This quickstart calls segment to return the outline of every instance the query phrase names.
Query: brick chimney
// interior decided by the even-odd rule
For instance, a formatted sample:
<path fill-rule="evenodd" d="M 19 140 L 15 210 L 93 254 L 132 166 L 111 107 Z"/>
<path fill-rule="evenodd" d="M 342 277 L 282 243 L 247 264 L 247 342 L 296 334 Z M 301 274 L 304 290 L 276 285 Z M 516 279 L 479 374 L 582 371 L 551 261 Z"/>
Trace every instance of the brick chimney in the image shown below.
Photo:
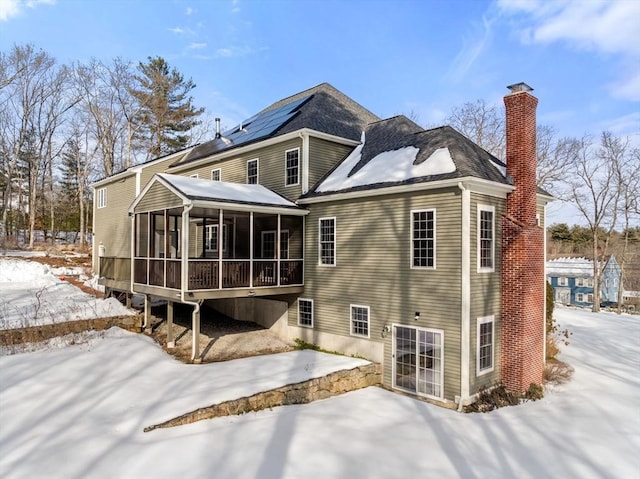
<path fill-rule="evenodd" d="M 543 379 L 544 360 L 545 324 L 544 317 L 545 277 L 543 229 L 537 225 L 536 142 L 536 107 L 539 100 L 529 93 L 533 89 L 523 82 L 508 87 L 511 91 L 504 99 L 506 110 L 506 152 L 507 174 L 513 181 L 514 191 L 508 194 L 506 215 L 502 219 L 502 275 L 501 328 L 502 348 L 500 361 L 501 367 L 501 379 L 507 388 L 515 392 L 522 392 L 528 389 L 531 383 L 541 384 Z"/>

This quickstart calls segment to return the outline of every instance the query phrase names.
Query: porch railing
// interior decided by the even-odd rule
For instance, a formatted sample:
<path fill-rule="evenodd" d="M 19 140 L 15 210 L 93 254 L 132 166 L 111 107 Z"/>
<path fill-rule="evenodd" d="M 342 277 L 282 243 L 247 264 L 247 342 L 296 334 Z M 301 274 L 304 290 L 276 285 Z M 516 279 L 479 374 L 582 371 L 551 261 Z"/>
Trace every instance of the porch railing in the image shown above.
<path fill-rule="evenodd" d="M 189 259 L 188 264 L 188 290 L 210 290 L 257 287 L 271 287 L 297 285 L 303 285 L 303 260 L 231 260 Z M 134 282 L 175 289 L 181 289 L 181 261 L 177 259 L 149 258 L 135 258 L 134 263 Z"/>

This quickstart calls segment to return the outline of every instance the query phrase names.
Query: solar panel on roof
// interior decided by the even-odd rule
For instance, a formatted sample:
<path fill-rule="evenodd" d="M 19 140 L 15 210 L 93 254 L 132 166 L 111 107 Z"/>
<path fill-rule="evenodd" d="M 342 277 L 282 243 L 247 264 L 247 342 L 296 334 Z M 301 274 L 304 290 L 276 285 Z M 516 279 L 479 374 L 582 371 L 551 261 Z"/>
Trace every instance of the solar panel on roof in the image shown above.
<path fill-rule="evenodd" d="M 308 96 L 301 99 L 272 110 L 252 116 L 239 125 L 229 131 L 224 133 L 223 136 L 229 139 L 236 145 L 265 137 L 270 135 L 293 117 L 297 112 L 297 108 L 307 101 L 311 97 Z"/>

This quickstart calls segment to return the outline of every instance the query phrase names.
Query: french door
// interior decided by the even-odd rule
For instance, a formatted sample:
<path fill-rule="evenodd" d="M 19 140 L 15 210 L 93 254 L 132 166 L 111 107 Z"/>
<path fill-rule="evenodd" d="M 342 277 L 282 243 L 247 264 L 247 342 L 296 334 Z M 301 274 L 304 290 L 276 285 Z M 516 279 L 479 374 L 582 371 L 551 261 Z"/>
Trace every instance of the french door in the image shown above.
<path fill-rule="evenodd" d="M 443 395 L 443 334 L 442 330 L 437 330 L 399 325 L 393 325 L 393 387 L 416 394 L 438 399 L 442 399 Z"/>

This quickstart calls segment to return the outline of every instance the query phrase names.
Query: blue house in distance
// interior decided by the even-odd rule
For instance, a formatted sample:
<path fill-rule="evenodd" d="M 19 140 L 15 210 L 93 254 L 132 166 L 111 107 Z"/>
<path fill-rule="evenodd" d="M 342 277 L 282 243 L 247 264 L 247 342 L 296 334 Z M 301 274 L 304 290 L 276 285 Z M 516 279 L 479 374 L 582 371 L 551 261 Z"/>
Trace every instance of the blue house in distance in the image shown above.
<path fill-rule="evenodd" d="M 546 274 L 549 281 L 554 290 L 554 298 L 556 303 L 568 305 L 583 306 L 592 306 L 594 301 L 593 282 L 593 260 L 585 258 L 560 258 L 548 261 Z M 606 262 L 603 272 L 600 299 L 601 305 L 610 305 L 618 302 L 618 293 L 620 286 L 620 267 L 613 255 Z"/>

